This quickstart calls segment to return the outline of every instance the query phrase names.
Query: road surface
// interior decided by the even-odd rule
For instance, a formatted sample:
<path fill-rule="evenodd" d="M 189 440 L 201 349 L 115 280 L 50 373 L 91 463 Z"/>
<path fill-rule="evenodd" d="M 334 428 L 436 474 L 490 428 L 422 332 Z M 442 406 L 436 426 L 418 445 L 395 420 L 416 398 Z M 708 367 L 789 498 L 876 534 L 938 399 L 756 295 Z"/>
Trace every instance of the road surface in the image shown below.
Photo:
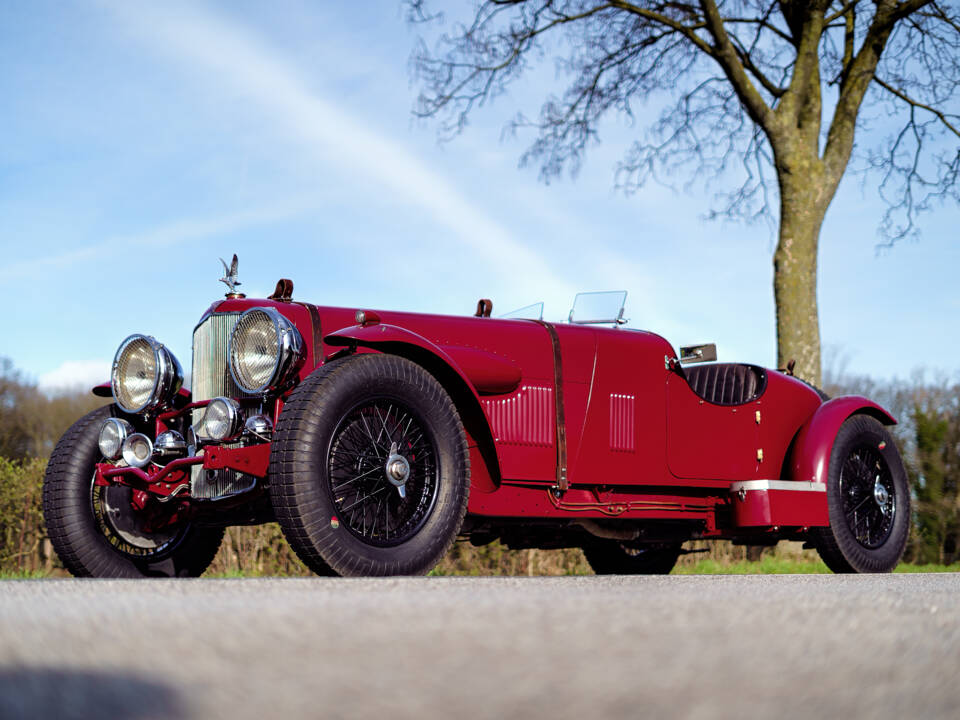
<path fill-rule="evenodd" d="M 595 718 L 904 718 L 960 718 L 960 574 L 871 576 L 692 576 L 637 578 L 435 578 L 364 580 L 329 579 L 89 581 L 63 580 L 0 582 L 0 718 L 109 718 L 113 720 L 302 717 L 400 720 L 536 718 L 591 720 Z"/>

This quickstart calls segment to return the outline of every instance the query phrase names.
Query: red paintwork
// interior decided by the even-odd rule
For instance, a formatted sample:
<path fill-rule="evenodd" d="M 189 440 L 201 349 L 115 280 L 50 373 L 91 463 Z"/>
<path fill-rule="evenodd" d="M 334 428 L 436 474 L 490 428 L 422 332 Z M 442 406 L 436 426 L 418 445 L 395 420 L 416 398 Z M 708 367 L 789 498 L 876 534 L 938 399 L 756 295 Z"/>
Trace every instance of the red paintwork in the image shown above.
<path fill-rule="evenodd" d="M 232 469 L 261 478 L 266 478 L 269 464 L 269 444 L 265 443 L 238 448 L 219 447 L 214 445 L 208 446 L 204 449 L 204 469 Z"/>
<path fill-rule="evenodd" d="M 734 524 L 738 527 L 804 526 L 825 526 L 829 524 L 828 506 L 825 486 L 817 485 L 812 491 L 806 482 L 801 484 L 805 487 L 794 489 L 780 488 L 762 489 L 741 489 L 734 485 L 733 498 Z"/>
<path fill-rule="evenodd" d="M 792 459 L 791 475 L 793 479 L 811 482 L 824 483 L 826 479 L 834 438 L 841 425 L 851 416 L 858 413 L 868 413 L 886 425 L 896 424 L 896 420 L 880 406 L 864 398 L 857 396 L 842 396 L 824 403 L 802 430 L 798 437 Z"/>
<path fill-rule="evenodd" d="M 163 496 L 171 495 L 189 481 L 189 467 L 203 462 L 203 457 L 192 457 L 173 460 L 164 467 L 150 466 L 149 471 L 126 466 L 115 466 L 110 463 L 97 463 L 94 485 L 106 485 L 118 483 Z"/>
<path fill-rule="evenodd" d="M 478 498 L 471 497 L 470 512 L 481 516 L 522 518 L 527 517 L 538 517 L 559 519 L 574 517 L 582 518 L 651 519 L 659 518 L 704 520 L 713 513 L 718 505 L 728 504 L 730 499 L 726 497 L 727 484 L 710 494 L 694 495 L 661 492 L 644 494 L 611 491 L 597 488 L 587 489 L 574 488 L 558 497 L 554 490 L 543 487 L 519 485 L 504 485 L 495 493 L 482 495 Z"/>
<path fill-rule="evenodd" d="M 678 354 L 664 338 L 648 332 L 562 324 L 554 326 L 559 339 L 563 372 L 561 389 L 556 386 L 552 337 L 542 324 L 531 321 L 433 315 L 349 308 L 316 307 L 321 328 L 314 328 L 310 310 L 303 304 L 237 297 L 214 303 L 206 313 L 241 312 L 252 307 L 274 307 L 294 323 L 303 337 L 306 358 L 298 374 L 301 380 L 332 356 L 360 352 L 391 352 L 420 363 L 445 386 L 464 421 L 471 458 L 471 490 L 468 513 L 478 519 L 535 518 L 552 521 L 591 519 L 691 521 L 692 536 L 736 537 L 758 530 L 770 533 L 781 527 L 802 528 L 827 525 L 824 494 L 783 489 L 752 490 L 741 500 L 730 488 L 736 482 L 759 480 L 797 480 L 824 483 L 832 442 L 841 423 L 854 412 L 869 412 L 889 423 L 894 419 L 866 398 L 844 397 L 825 403 L 805 384 L 780 372 L 768 369 L 766 388 L 758 399 L 735 408 L 710 404 L 694 393 L 683 376 L 668 366 Z M 202 461 L 206 468 L 228 467 L 263 478 L 267 476 L 270 444 L 266 443 L 235 450 L 207 445 Z M 164 470 L 145 472 L 98 465 L 97 483 L 121 481 L 162 495 L 167 474 L 182 474 L 189 461 L 174 461 Z M 557 491 L 556 400 L 562 388 L 569 491 Z M 206 403 L 194 403 L 156 418 L 157 432 L 168 427 L 191 408 Z M 281 414 L 283 397 L 275 399 L 274 418 Z M 356 310 L 365 310 L 364 325 L 356 324 Z M 315 352 L 314 337 L 323 337 Z"/>

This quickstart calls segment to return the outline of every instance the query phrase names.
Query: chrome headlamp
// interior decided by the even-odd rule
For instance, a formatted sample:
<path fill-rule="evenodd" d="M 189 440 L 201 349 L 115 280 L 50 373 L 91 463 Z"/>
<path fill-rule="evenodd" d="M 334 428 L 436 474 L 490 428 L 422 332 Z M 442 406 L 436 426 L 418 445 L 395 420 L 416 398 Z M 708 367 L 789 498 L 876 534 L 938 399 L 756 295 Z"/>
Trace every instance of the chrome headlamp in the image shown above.
<path fill-rule="evenodd" d="M 113 362 L 111 377 L 111 385 L 113 397 L 118 406 L 126 412 L 132 414 L 153 410 L 170 401 L 180 388 L 183 381 L 183 371 L 178 361 L 167 348 L 152 337 L 136 334 L 125 339 L 118 349 Z"/>
<path fill-rule="evenodd" d="M 141 468 L 150 463 L 153 455 L 153 445 L 150 439 L 145 435 L 141 433 L 134 433 L 125 439 L 122 446 L 122 454 L 123 458 L 130 467 Z"/>
<path fill-rule="evenodd" d="M 232 332 L 230 340 L 230 372 L 237 385 L 249 394 L 267 394 L 282 388 L 291 378 L 303 361 L 303 341 L 299 332 L 291 322 L 274 308 L 259 307 L 250 309 L 242 314 Z"/>
<path fill-rule="evenodd" d="M 195 430 L 197 435 L 204 440 L 225 441 L 232 439 L 241 433 L 243 425 L 239 410 L 239 405 L 233 398 L 217 397 L 210 401 L 206 407 L 204 414 L 198 426 Z"/>
<path fill-rule="evenodd" d="M 120 458 L 124 441 L 134 432 L 133 426 L 124 419 L 111 417 L 103 421 L 100 429 L 98 441 L 100 452 L 108 461 L 115 461 Z"/>

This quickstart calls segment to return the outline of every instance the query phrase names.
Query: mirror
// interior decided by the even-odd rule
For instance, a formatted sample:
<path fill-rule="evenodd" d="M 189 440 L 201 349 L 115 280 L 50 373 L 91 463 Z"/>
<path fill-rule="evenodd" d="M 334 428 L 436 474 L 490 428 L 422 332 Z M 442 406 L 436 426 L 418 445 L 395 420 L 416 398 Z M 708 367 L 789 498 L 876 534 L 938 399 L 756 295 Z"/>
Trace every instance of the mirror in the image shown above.
<path fill-rule="evenodd" d="M 710 344 L 688 346 L 681 346 L 680 351 L 680 363 L 694 363 L 716 361 L 717 357 L 716 345 L 712 343 Z"/>
<path fill-rule="evenodd" d="M 542 320 L 543 316 L 544 302 L 538 302 L 515 310 L 503 315 L 497 317 L 501 319 L 527 319 Z"/>
<path fill-rule="evenodd" d="M 623 316 L 625 302 L 627 295 L 627 291 L 608 291 L 606 292 L 590 292 L 577 294 L 568 317 L 568 322 L 576 324 L 613 324 L 618 325 L 626 323 Z"/>

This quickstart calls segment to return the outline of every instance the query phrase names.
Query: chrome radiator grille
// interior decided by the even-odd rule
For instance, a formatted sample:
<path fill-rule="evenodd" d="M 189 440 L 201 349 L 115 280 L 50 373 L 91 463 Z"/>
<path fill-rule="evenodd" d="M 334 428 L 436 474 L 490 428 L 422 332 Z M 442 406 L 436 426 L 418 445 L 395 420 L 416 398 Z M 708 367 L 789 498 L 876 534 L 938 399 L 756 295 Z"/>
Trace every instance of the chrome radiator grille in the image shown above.
<path fill-rule="evenodd" d="M 229 371 L 229 341 L 231 333 L 239 318 L 240 313 L 211 314 L 195 329 L 193 339 L 192 382 L 192 401 L 208 400 L 220 396 L 240 398 L 247 395 L 234 383 Z M 193 466 L 191 476 L 191 496 L 202 499 L 213 499 L 231 496 L 251 489 L 256 481 L 255 477 L 230 470 L 205 470 L 199 466 Z M 195 426 L 203 416 L 203 408 L 192 411 L 192 421 Z M 237 447 L 235 443 L 227 447 Z"/>
<path fill-rule="evenodd" d="M 195 329 L 193 339 L 192 394 L 194 401 L 205 400 L 220 396 L 239 397 L 244 394 L 234 382 L 230 374 L 228 364 L 229 341 L 231 333 L 239 318 L 240 313 L 212 314 Z"/>

